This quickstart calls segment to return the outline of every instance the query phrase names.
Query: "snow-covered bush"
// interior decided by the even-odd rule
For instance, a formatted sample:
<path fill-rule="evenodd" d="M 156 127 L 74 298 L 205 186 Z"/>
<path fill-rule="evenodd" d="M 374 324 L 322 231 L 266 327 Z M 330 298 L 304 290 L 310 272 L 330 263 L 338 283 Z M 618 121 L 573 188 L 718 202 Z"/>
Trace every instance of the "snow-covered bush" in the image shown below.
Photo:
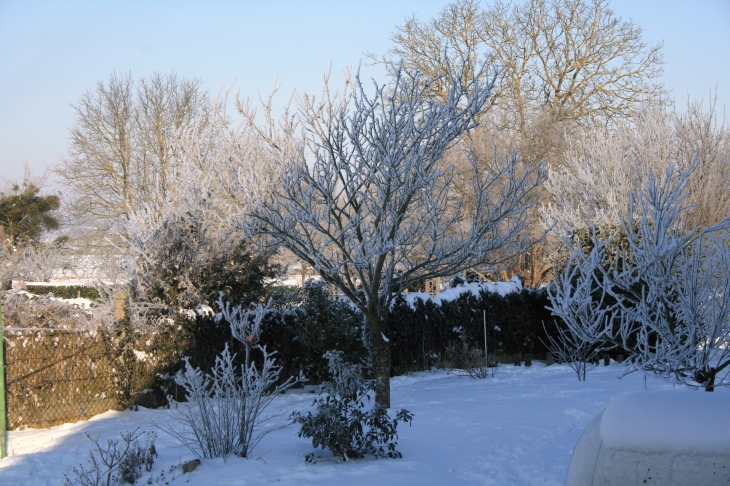
<path fill-rule="evenodd" d="M 570 263 L 551 285 L 550 298 L 553 312 L 562 317 L 570 333 L 578 343 L 605 343 L 628 351 L 634 368 L 668 377 L 679 383 L 704 387 L 708 392 L 721 385 L 730 385 L 730 287 L 730 218 L 709 227 L 702 227 L 691 218 L 692 205 L 688 203 L 690 177 L 696 165 L 682 171 L 669 167 L 660 181 L 650 173 L 643 188 L 631 194 L 628 210 L 623 219 L 623 227 L 627 237 L 627 250 L 621 251 L 619 246 L 611 258 L 606 251 L 606 242 L 599 240 L 595 231 L 593 247 L 587 254 L 580 246 L 575 248 Z"/>
<path fill-rule="evenodd" d="M 324 354 L 329 362 L 329 371 L 333 381 L 322 384 L 321 394 L 326 395 L 313 401 L 317 409 L 315 414 L 308 412 L 306 416 L 295 410 L 291 416 L 294 423 L 302 424 L 298 436 L 312 439 L 312 446 L 330 450 L 336 462 L 341 462 L 369 455 L 376 457 L 401 458 L 401 453 L 396 450 L 397 426 L 399 421 L 407 423 L 412 422 L 413 414 L 403 408 L 398 412 L 395 419 L 390 418 L 386 409 L 377 404 L 367 412 L 365 402 L 370 401 L 372 392 L 379 386 L 377 380 L 363 380 L 361 366 L 343 362 L 341 353 L 335 351 Z M 311 453 L 306 456 L 307 462 L 316 462 L 315 454 Z"/>
<path fill-rule="evenodd" d="M 233 454 L 242 457 L 250 457 L 251 451 L 266 434 L 278 429 L 272 426 L 262 430 L 262 425 L 283 412 L 270 413 L 266 411 L 276 397 L 303 379 L 290 377 L 278 385 L 281 368 L 273 357 L 275 352 L 268 353 L 265 347 L 253 346 L 262 352 L 262 364 L 258 368 L 254 360 L 242 365 L 239 373 L 234 363 L 235 355 L 230 354 L 227 344 L 222 353 L 217 357 L 210 375 L 186 363 L 185 369 L 174 377 L 176 383 L 185 389 L 188 404 L 173 402 L 170 396 L 171 411 L 185 428 L 179 430 L 174 428 L 167 430 L 194 453 L 204 458 L 220 457 L 225 458 Z M 254 311 L 243 312 L 240 308 L 227 308 L 232 333 L 237 339 L 252 342 L 258 341 L 261 331 L 261 322 L 267 309 L 259 304 Z"/>
<path fill-rule="evenodd" d="M 452 372 L 459 375 L 464 375 L 476 379 L 483 379 L 495 375 L 498 365 L 498 357 L 491 353 L 485 357 L 484 350 L 471 347 L 463 340 L 460 342 L 453 342 L 446 347 L 446 360 L 451 366 Z"/>
<path fill-rule="evenodd" d="M 577 374 L 579 381 L 585 381 L 587 370 L 603 351 L 613 346 L 599 337 L 601 329 L 612 324 L 618 310 L 609 304 L 614 299 L 607 291 L 598 287 L 592 278 L 581 278 L 581 272 L 595 266 L 605 266 L 607 263 L 601 259 L 609 242 L 600 240 L 598 231 L 594 230 L 591 242 L 593 251 L 587 253 L 579 242 L 573 254 L 569 259 L 562 274 L 558 274 L 549 285 L 550 311 L 559 319 L 555 324 L 558 334 L 554 336 L 546 332 L 546 345 L 557 360 L 568 364 Z M 585 259 L 585 265 L 578 264 L 580 259 Z M 576 333 L 576 329 L 583 330 Z"/>
<path fill-rule="evenodd" d="M 97 454 L 90 450 L 89 468 L 81 466 L 72 469 L 75 478 L 73 481 L 64 473 L 65 486 L 118 486 L 124 484 L 134 484 L 141 476 L 142 466 L 149 472 L 157 455 L 155 447 L 156 434 L 152 432 L 140 432 L 136 431 L 121 433 L 122 444 L 117 440 L 108 440 L 106 447 L 100 445 L 98 436 L 94 439 L 85 433 L 86 437 L 93 443 Z M 144 445 L 140 446 L 139 440 L 144 433 Z"/>

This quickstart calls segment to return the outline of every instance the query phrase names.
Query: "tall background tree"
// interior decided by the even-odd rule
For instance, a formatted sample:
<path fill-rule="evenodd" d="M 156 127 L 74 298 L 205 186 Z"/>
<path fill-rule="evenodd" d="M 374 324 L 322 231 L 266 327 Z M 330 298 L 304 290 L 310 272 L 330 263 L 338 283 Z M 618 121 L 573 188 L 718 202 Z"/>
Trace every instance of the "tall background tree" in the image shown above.
<path fill-rule="evenodd" d="M 553 171 L 563 167 L 567 137 L 582 129 L 595 130 L 610 128 L 642 111 L 644 104 L 662 99 L 665 92 L 658 79 L 662 72 L 661 44 L 650 48 L 642 40 L 642 31 L 633 21 L 620 19 L 609 7 L 609 2 L 604 0 L 530 0 L 514 3 L 460 0 L 448 5 L 431 20 L 409 17 L 393 32 L 391 49 L 386 56 L 368 55 L 377 63 L 402 58 L 408 67 L 418 69 L 432 77 L 444 71 L 442 59 L 457 56 L 465 58 L 468 72 L 485 59 L 490 59 L 500 71 L 492 97 L 479 114 L 480 127 L 468 134 L 475 157 L 488 167 L 493 153 L 516 151 L 521 161 L 529 166 L 545 161 Z M 552 237 L 503 267 L 501 279 L 520 272 L 532 286 L 544 283 L 551 273 L 551 266 L 546 257 L 556 248 L 556 239 Z M 470 168 L 459 154 L 447 154 L 457 169 L 454 182 L 469 206 Z M 538 235 L 544 230 L 538 223 L 539 216 L 535 207 L 530 214 L 533 234 Z M 444 81 L 431 86 L 431 94 L 443 100 L 447 87 Z M 553 195 L 540 187 L 541 199 L 549 201 Z"/>
<path fill-rule="evenodd" d="M 614 120 L 631 116 L 642 103 L 663 93 L 663 87 L 656 81 L 662 72 L 661 44 L 650 48 L 641 39 L 642 30 L 631 20 L 625 21 L 613 13 L 607 0 L 535 0 L 514 4 L 498 1 L 484 7 L 476 0 L 460 0 L 447 6 L 433 20 L 422 22 L 414 16 L 398 27 L 392 37 L 393 45 L 387 57 L 370 56 L 379 62 L 402 58 L 410 68 L 418 68 L 431 77 L 443 72 L 443 54 L 445 49 L 467 60 L 467 70 L 473 70 L 487 55 L 501 70 L 494 97 L 482 110 L 500 108 L 511 116 L 502 119 L 525 136 L 537 112 L 546 112 L 554 122 L 570 120 L 599 122 L 604 125 Z M 445 86 L 437 84 L 430 89 L 443 100 L 447 91 Z"/>
<path fill-rule="evenodd" d="M 181 79 L 173 72 L 165 75 L 157 73 L 136 82 L 130 73 L 112 75 L 107 82 L 98 82 L 95 90 L 84 93 L 74 108 L 77 115 L 71 134 L 69 155 L 58 164 L 55 170 L 73 198 L 68 201 L 68 213 L 75 221 L 105 230 L 111 225 L 119 224 L 144 205 L 151 204 L 160 207 L 170 188 L 175 170 L 173 144 L 179 130 L 195 125 L 197 121 L 206 117 L 210 106 L 210 101 L 199 80 Z"/>
<path fill-rule="evenodd" d="M 621 218 L 628 206 L 630 194 L 644 185 L 651 173 L 659 178 L 670 165 L 685 170 L 695 163 L 696 167 L 688 176 L 690 207 L 687 211 L 692 225 L 710 226 L 730 216 L 730 194 L 727 189 L 730 181 L 730 131 L 717 114 L 716 105 L 712 101 L 705 110 L 701 103 L 693 102 L 682 111 L 670 103 L 650 105 L 631 119 L 621 120 L 611 131 L 583 128 L 567 137 L 567 149 L 564 154 L 562 167 L 551 171 L 545 186 L 554 199 L 540 208 L 545 226 L 557 225 L 560 231 L 576 231 L 593 227 L 620 229 Z"/>

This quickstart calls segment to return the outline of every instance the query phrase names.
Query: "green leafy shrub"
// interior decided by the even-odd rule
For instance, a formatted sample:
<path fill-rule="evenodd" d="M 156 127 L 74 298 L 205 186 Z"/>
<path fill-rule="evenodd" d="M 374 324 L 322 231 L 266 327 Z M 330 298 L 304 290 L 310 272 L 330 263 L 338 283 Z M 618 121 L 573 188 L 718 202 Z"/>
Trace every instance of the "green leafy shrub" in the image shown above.
<path fill-rule="evenodd" d="M 403 408 L 398 412 L 395 419 L 390 418 L 386 409 L 376 404 L 367 412 L 365 408 L 365 402 L 370 400 L 370 392 L 377 388 L 377 380 L 363 380 L 361 366 L 343 362 L 342 353 L 334 351 L 324 354 L 329 364 L 329 372 L 333 381 L 323 383 L 320 397 L 313 402 L 317 409 L 315 415 L 310 412 L 305 416 L 296 411 L 291 414 L 292 421 L 301 425 L 298 437 L 312 438 L 312 443 L 315 448 L 329 449 L 337 463 L 369 455 L 380 458 L 402 458 L 401 453 L 396 450 L 397 428 L 399 421 L 411 424 L 413 414 Z M 308 462 L 316 462 L 315 456 L 313 452 L 305 457 Z"/>

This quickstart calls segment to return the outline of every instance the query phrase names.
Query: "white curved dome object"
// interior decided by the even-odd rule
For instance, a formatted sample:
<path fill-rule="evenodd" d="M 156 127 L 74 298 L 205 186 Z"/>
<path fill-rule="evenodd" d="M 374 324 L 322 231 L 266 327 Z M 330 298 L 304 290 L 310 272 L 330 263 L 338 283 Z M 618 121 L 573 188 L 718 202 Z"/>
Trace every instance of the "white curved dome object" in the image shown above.
<path fill-rule="evenodd" d="M 692 392 L 687 390 L 672 390 L 659 392 L 642 392 L 625 395 L 611 404 L 588 425 L 575 448 L 567 473 L 566 486 L 631 485 L 730 485 L 730 395 L 723 393 Z"/>

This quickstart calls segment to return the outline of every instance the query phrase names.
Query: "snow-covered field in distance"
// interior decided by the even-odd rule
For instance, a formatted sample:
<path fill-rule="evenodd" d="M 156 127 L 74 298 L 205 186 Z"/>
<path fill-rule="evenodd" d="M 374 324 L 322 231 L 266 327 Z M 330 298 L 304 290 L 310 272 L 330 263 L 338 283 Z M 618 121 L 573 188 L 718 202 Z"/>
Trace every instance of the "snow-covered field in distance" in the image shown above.
<path fill-rule="evenodd" d="M 266 436 L 254 451 L 251 459 L 237 458 L 206 460 L 192 473 L 183 475 L 179 465 L 196 457 L 156 426 L 169 426 L 168 411 L 162 410 L 108 412 L 87 421 L 40 430 L 10 431 L 9 457 L 0 461 L 0 485 L 61 485 L 64 473 L 71 475 L 71 468 L 86 463 L 91 445 L 83 433 L 106 440 L 119 438 L 118 433 L 139 429 L 156 431 L 158 456 L 151 473 L 145 473 L 137 484 L 185 484 L 190 486 L 283 484 L 300 485 L 423 485 L 468 484 L 491 485 L 563 485 L 573 449 L 587 424 L 611 402 L 629 392 L 668 390 L 680 394 L 706 393 L 673 386 L 663 380 L 634 373 L 619 380 L 626 367 L 615 363 L 589 371 L 587 382 L 579 382 L 574 372 L 565 365 L 546 366 L 537 362 L 530 368 L 501 365 L 495 377 L 479 381 L 448 374 L 444 371 L 424 372 L 392 378 L 392 404 L 395 409 L 405 408 L 416 414 L 411 427 L 400 425 L 398 446 L 403 459 L 363 459 L 340 464 L 324 461 L 313 465 L 305 463 L 304 456 L 312 451 L 311 441 L 296 437 L 297 428 L 293 426 Z M 285 413 L 276 420 L 283 423 L 291 410 L 308 410 L 315 395 L 297 389 L 280 397 L 273 404 Z M 730 390 L 720 389 L 713 393 L 714 399 L 730 404 Z"/>

